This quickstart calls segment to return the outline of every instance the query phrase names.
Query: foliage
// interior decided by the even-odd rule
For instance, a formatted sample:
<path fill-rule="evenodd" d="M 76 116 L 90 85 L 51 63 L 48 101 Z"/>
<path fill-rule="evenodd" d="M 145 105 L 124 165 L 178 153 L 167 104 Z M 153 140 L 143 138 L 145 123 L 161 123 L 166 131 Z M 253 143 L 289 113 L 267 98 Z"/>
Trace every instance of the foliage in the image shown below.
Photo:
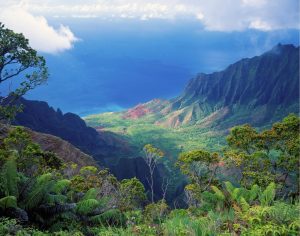
<path fill-rule="evenodd" d="M 233 165 L 241 170 L 241 183 L 245 186 L 250 186 L 253 184 L 258 184 L 262 186 L 267 186 L 270 182 L 274 182 L 286 187 L 286 188 L 299 187 L 295 183 L 299 177 L 299 162 L 300 144 L 299 140 L 300 118 L 292 114 L 285 118 L 280 122 L 273 124 L 272 128 L 259 133 L 249 125 L 239 126 L 232 128 L 230 134 L 227 138 L 228 143 L 228 147 L 224 155 L 229 165 Z M 299 188 L 289 190 L 299 193 Z M 287 184 L 287 182 L 292 182 L 292 186 Z"/>
<path fill-rule="evenodd" d="M 208 189 L 209 186 L 213 184 L 218 184 L 218 181 L 216 177 L 217 172 L 218 168 L 218 164 L 220 160 L 218 154 L 214 153 L 210 154 L 209 152 L 201 150 L 196 150 L 188 152 L 184 153 L 181 153 L 178 160 L 176 164 L 181 169 L 182 173 L 188 176 L 191 183 L 185 187 L 185 191 L 187 202 L 190 205 L 198 206 L 199 202 L 199 193 Z"/>
<path fill-rule="evenodd" d="M 120 210 L 116 209 L 111 209 L 99 215 L 95 216 L 91 218 L 92 222 L 100 224 L 104 226 L 124 226 L 126 222 L 126 220 L 125 216 Z"/>
<path fill-rule="evenodd" d="M 2 92 L 8 90 L 6 94 L 2 94 L 0 110 L 1 120 L 12 119 L 19 108 L 11 104 L 20 96 L 23 96 L 25 93 L 46 81 L 48 77 L 48 71 L 45 60 L 43 57 L 37 55 L 37 52 L 29 46 L 29 41 L 22 34 L 16 33 L 11 30 L 6 28 L 1 22 L 0 25 L 0 84 L 2 85 L 6 84 L 8 88 L 2 90 Z M 13 78 L 20 85 L 14 91 L 10 91 L 9 84 Z"/>
<path fill-rule="evenodd" d="M 145 189 L 142 183 L 136 178 L 131 178 L 133 179 L 125 179 L 121 181 L 120 186 L 120 191 L 122 202 L 121 200 L 120 206 L 122 210 L 133 210 L 142 207 L 143 204 L 146 200 Z"/>
<path fill-rule="evenodd" d="M 298 235 L 300 230 L 299 214 L 300 206 L 298 200 L 287 195 L 283 198 L 281 193 L 288 183 L 277 179 L 277 172 L 272 170 L 275 161 L 280 168 L 280 173 L 289 170 L 289 177 L 296 169 L 291 166 L 297 151 L 293 129 L 298 128 L 295 119 L 291 116 L 282 123 L 274 124 L 278 135 L 276 140 L 270 144 L 270 136 L 264 135 L 264 140 L 268 140 L 269 153 L 266 149 L 267 142 L 257 138 L 265 131 L 259 133 L 248 127 L 236 130 L 229 137 L 229 147 L 225 150 L 228 167 L 232 166 L 237 167 L 238 160 L 243 165 L 248 162 L 254 166 L 259 164 L 258 160 L 268 158 L 261 165 L 269 165 L 274 176 L 258 181 L 261 177 L 258 172 L 254 175 L 245 177 L 234 183 L 226 180 L 222 182 L 217 171 L 222 165 L 222 155 L 201 150 L 182 153 L 178 160 L 178 165 L 190 182 L 185 187 L 189 205 L 189 209 L 175 209 L 171 210 L 164 199 L 144 206 L 147 200 L 144 187 L 140 181 L 136 178 L 119 181 L 105 169 L 101 169 L 95 166 L 85 166 L 78 170 L 71 173 L 66 172 L 67 164 L 54 154 L 45 152 L 36 144 L 32 141 L 27 131 L 20 127 L 13 128 L 1 142 L 0 151 L 1 172 L 0 177 L 0 214 L 9 218 L 0 218 L 0 235 L 7 235 L 121 235 L 192 235 Z M 162 152 L 149 144 L 145 149 L 147 156 L 159 159 L 163 156 Z M 263 147 L 264 156 L 259 155 L 253 150 Z M 280 162 L 283 152 L 290 165 Z M 250 174 L 243 168 L 244 175 Z"/>
<path fill-rule="evenodd" d="M 152 203 L 147 205 L 144 210 L 144 216 L 146 221 L 153 223 L 160 223 L 164 220 L 167 215 L 169 208 L 168 210 L 168 206 L 164 200 L 161 200 L 156 203 Z"/>

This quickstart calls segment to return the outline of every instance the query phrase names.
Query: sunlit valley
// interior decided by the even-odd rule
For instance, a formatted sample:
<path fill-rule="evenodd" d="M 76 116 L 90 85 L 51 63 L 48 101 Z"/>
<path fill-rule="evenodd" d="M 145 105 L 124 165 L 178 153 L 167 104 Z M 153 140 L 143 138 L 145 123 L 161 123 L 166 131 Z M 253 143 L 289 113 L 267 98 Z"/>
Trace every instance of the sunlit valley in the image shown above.
<path fill-rule="evenodd" d="M 41 4 L 38 0 L 0 1 L 0 235 L 108 235 L 164 235 L 168 236 L 231 235 L 299 235 L 300 230 L 299 179 L 300 128 L 299 107 L 299 2 L 291 0 L 265 1 L 250 0 L 221 2 L 217 1 L 98 1 L 45 1 Z"/>

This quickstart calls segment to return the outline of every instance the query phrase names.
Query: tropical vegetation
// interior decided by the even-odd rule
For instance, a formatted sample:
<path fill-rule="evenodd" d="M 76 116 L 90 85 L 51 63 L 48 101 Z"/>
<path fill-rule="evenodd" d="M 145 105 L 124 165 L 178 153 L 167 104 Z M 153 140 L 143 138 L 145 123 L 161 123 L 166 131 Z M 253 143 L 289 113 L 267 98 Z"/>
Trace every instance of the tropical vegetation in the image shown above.
<path fill-rule="evenodd" d="M 18 89 L 10 92 L 1 105 L 1 120 L 5 120 L 0 127 L 0 235 L 74 235 L 78 236 L 83 235 L 192 235 L 300 235 L 299 209 L 299 166 L 300 140 L 299 136 L 300 120 L 298 116 L 291 114 L 268 129 L 259 131 L 249 125 L 233 127 L 227 137 L 227 143 L 223 149 L 215 148 L 215 152 L 202 149 L 201 142 L 192 150 L 182 150 L 174 166 L 185 176 L 188 182 L 184 188 L 184 206 L 179 208 L 176 204 L 168 205 L 166 199 L 168 179 L 162 187 L 163 191 L 162 199 L 154 200 L 153 184 L 155 180 L 153 174 L 158 162 L 166 155 L 154 144 L 146 144 L 143 149 L 144 158 L 150 172 L 150 191 L 146 191 L 143 185 L 137 178 L 118 180 L 106 169 L 99 166 L 79 166 L 71 161 L 66 161 L 53 152 L 46 151 L 33 141 L 27 128 L 10 125 L 8 121 L 12 119 L 16 110 L 11 110 L 10 96 L 18 97 L 46 80 L 48 75 L 44 59 L 36 54 L 36 51 L 29 47 L 28 42 L 23 36 L 5 28 L 0 23 L 0 68 L 1 74 L 0 83 L 13 78 L 28 69 L 30 73 L 25 76 Z M 11 63 L 20 66 L 13 69 L 7 66 Z M 182 146 L 186 140 L 182 139 Z"/>
<path fill-rule="evenodd" d="M 298 171 L 299 165 L 299 132 L 300 119 L 295 115 L 290 115 L 281 122 L 274 124 L 271 129 L 259 132 L 248 125 L 233 127 L 227 138 L 228 145 L 222 152 L 214 153 L 203 150 L 196 150 L 180 154 L 177 165 L 189 181 L 185 188 L 186 208 L 177 209 L 167 205 L 165 199 L 154 202 L 148 193 L 148 198 L 143 185 L 136 178 L 119 181 L 106 170 L 95 166 L 86 166 L 79 169 L 76 164 L 65 162 L 53 153 L 44 151 L 32 141 L 27 131 L 21 127 L 11 127 L 9 132 L 1 142 L 0 210 L 1 214 L 0 235 L 168 235 L 298 235 L 300 229 L 299 212 L 300 208 L 299 201 Z M 159 157 L 164 154 L 150 144 L 144 148 L 148 156 Z"/>

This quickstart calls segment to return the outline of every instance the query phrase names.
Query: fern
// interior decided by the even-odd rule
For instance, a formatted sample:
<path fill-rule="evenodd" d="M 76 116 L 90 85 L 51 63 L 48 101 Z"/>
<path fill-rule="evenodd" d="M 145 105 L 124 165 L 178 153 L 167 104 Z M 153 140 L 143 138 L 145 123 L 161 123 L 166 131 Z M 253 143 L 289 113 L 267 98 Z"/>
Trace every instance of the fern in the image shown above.
<path fill-rule="evenodd" d="M 244 212 L 248 211 L 250 207 L 250 206 L 247 201 L 246 201 L 244 197 L 242 197 L 239 199 L 239 203 L 243 211 Z"/>
<path fill-rule="evenodd" d="M 126 221 L 126 217 L 124 215 L 120 210 L 116 209 L 111 209 L 99 215 L 90 218 L 93 223 L 103 224 L 101 225 L 118 226 L 125 225 Z"/>
<path fill-rule="evenodd" d="M 63 192 L 63 190 L 64 190 L 70 185 L 71 181 L 67 179 L 64 179 L 57 181 L 53 187 L 52 190 L 54 193 L 59 194 Z"/>
<path fill-rule="evenodd" d="M 99 201 L 98 201 L 95 199 L 86 199 L 88 200 L 83 200 L 77 203 L 77 205 L 76 209 L 79 214 L 81 214 L 88 215 L 86 214 L 90 213 L 100 205 Z"/>
<path fill-rule="evenodd" d="M 22 206 L 26 209 L 31 209 L 37 206 L 41 203 L 44 198 L 47 198 L 47 195 L 54 185 L 55 183 L 52 179 L 52 174 L 48 173 L 43 175 L 42 175 L 37 178 L 36 182 L 30 190 L 28 194 L 25 199 L 21 202 L 21 206 Z"/>
<path fill-rule="evenodd" d="M 67 196 L 60 194 L 50 194 L 52 193 L 48 194 L 45 197 L 45 201 L 49 204 L 55 204 L 59 203 L 57 204 L 63 203 L 67 201 Z"/>
<path fill-rule="evenodd" d="M 0 191 L 6 196 L 10 196 L 12 195 L 17 197 L 18 195 L 18 190 L 17 185 L 18 181 L 17 172 L 16 158 L 13 154 L 13 156 L 9 157 L 1 169 L 1 173 L 0 180 L 1 180 Z"/>
<path fill-rule="evenodd" d="M 273 221 L 277 224 L 288 224 L 292 222 L 297 219 L 298 219 L 299 215 L 299 211 L 292 205 L 282 202 L 275 202 L 273 206 L 270 207 L 270 209 L 269 214 L 272 220 Z"/>
<path fill-rule="evenodd" d="M 249 192 L 249 199 L 247 199 L 251 202 L 255 200 L 258 196 L 260 192 L 260 187 L 258 185 L 254 184 L 254 186 L 253 184 Z"/>
<path fill-rule="evenodd" d="M 5 197 L 0 199 L 0 208 L 4 210 L 8 208 L 17 208 L 17 200 L 15 196 L 7 196 Z"/>
<path fill-rule="evenodd" d="M 274 182 L 273 182 L 269 184 L 266 188 L 259 196 L 260 203 L 264 206 L 268 206 L 271 205 L 274 200 L 276 191 L 276 186 Z"/>
<path fill-rule="evenodd" d="M 211 186 L 211 189 L 215 192 L 215 196 L 219 199 L 217 200 L 224 201 L 225 200 L 225 196 L 221 190 L 215 186 Z"/>
<path fill-rule="evenodd" d="M 295 233 L 300 232 L 300 220 L 299 218 L 297 219 L 290 224 L 289 225 L 288 227 L 290 231 L 295 232 Z"/>
<path fill-rule="evenodd" d="M 82 200 L 95 199 L 97 198 L 98 193 L 97 189 L 93 188 L 92 188 L 88 190 L 85 194 Z"/>
<path fill-rule="evenodd" d="M 231 197 L 233 195 L 233 191 L 236 189 L 232 184 L 231 182 L 227 181 L 224 182 L 227 192 L 230 194 Z"/>

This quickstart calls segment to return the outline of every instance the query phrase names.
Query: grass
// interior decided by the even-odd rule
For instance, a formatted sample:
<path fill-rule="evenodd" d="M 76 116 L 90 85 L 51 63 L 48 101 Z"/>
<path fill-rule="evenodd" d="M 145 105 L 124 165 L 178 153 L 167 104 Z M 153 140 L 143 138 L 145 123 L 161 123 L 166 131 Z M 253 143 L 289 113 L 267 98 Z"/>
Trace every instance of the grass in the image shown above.
<path fill-rule="evenodd" d="M 184 151 L 188 151 L 201 148 L 211 150 L 221 149 L 225 142 L 225 134 L 207 129 L 197 127 L 197 125 L 187 126 L 183 126 L 179 128 L 169 128 L 159 125 L 155 125 L 156 117 L 153 115 L 149 115 L 135 120 L 122 118 L 123 113 L 119 112 L 114 113 L 110 112 L 101 114 L 93 115 L 84 118 L 88 125 L 94 127 L 100 127 L 107 131 L 111 131 L 123 136 L 130 144 L 136 148 L 137 152 L 141 151 L 144 145 L 150 143 L 164 151 L 169 160 L 176 160 L 179 153 Z"/>

